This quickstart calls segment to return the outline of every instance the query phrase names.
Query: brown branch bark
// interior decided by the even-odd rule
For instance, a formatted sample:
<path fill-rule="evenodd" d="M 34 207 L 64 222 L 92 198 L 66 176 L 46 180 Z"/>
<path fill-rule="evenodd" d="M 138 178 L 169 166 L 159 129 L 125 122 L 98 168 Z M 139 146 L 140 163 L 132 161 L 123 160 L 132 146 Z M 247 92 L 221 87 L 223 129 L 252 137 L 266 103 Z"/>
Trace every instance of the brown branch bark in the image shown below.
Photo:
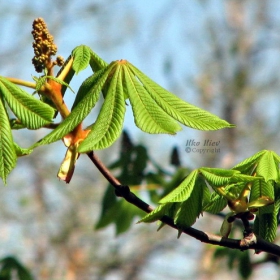
<path fill-rule="evenodd" d="M 160 220 L 164 223 L 175 229 L 180 230 L 180 232 L 184 233 L 195 238 L 201 242 L 225 247 L 234 249 L 245 250 L 252 249 L 258 252 L 264 252 L 280 257 L 280 246 L 266 241 L 259 237 L 254 235 L 254 233 L 245 236 L 244 239 L 235 239 L 227 238 L 213 234 L 201 231 L 192 227 L 178 228 L 175 223 L 173 219 L 167 216 L 165 216 Z M 123 186 L 114 176 L 101 161 L 93 151 L 87 154 L 90 159 L 110 184 L 115 188 L 115 192 L 117 196 L 122 197 L 127 201 L 149 214 L 154 208 L 142 200 L 129 190 L 131 189 L 127 186 Z"/>

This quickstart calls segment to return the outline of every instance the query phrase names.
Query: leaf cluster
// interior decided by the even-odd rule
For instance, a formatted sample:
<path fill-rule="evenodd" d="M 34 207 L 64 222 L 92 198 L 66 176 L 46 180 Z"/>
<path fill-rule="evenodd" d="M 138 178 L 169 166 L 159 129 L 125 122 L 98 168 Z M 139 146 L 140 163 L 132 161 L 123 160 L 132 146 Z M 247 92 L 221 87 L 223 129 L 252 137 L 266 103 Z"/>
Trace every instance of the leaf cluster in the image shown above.
<path fill-rule="evenodd" d="M 243 199 L 242 195 L 245 189 L 249 191 L 244 198 L 244 202 L 246 206 L 242 211 L 252 211 L 256 216 L 254 223 L 254 232 L 261 237 L 268 241 L 274 241 L 278 224 L 279 202 L 279 161 L 280 157 L 275 153 L 271 151 L 264 150 L 243 161 L 230 170 L 204 167 L 192 171 L 174 190 L 159 201 L 160 205 L 153 211 L 140 220 L 140 222 L 154 222 L 166 215 L 174 219 L 176 225 L 180 228 L 188 227 L 194 224 L 197 218 L 205 212 L 216 214 L 220 212 L 229 204 Z"/>

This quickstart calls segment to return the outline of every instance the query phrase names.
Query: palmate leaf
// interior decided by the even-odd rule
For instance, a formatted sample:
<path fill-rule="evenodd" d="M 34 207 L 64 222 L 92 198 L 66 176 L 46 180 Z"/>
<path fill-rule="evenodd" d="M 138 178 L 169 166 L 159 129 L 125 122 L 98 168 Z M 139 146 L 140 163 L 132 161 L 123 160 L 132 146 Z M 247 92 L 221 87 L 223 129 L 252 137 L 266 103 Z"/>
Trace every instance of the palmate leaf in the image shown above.
<path fill-rule="evenodd" d="M 5 107 L 3 103 L 3 97 L 2 99 L 0 95 L 0 176 L 4 182 L 5 184 L 8 175 L 15 166 L 17 157 L 13 141 L 10 125 L 8 116 Z"/>
<path fill-rule="evenodd" d="M 166 196 L 160 200 L 160 203 L 177 202 L 182 202 L 188 199 L 190 196 L 192 192 L 195 185 L 196 180 L 199 173 L 198 170 L 194 170 L 186 177 L 178 187 Z"/>
<path fill-rule="evenodd" d="M 124 74 L 124 78 L 125 90 L 129 98 L 132 108 L 135 120 L 135 124 L 143 131 L 149 133 L 163 133 L 174 134 L 182 128 L 166 113 L 158 106 L 145 89 L 139 82 L 131 71 L 129 71 L 129 68 L 124 66 L 123 68 Z"/>
<path fill-rule="evenodd" d="M 189 127 L 201 130 L 215 130 L 227 127 L 232 127 L 234 126 L 216 116 L 208 112 L 186 102 L 177 97 L 166 90 L 153 81 L 134 66 L 127 62 L 128 67 L 142 84 L 145 89 L 158 105 L 160 107 L 169 115 L 181 123 Z"/>
<path fill-rule="evenodd" d="M 119 136 L 121 133 L 124 119 L 125 111 L 125 103 L 122 86 L 122 73 L 120 64 L 116 64 L 112 78 L 110 80 L 110 85 L 100 112 L 97 119 L 92 128 L 86 139 L 82 142 L 78 149 L 79 152 L 85 152 L 93 150 L 97 150 L 106 148 L 112 144 Z"/>
<path fill-rule="evenodd" d="M 3 77 L 0 77 L 0 93 L 4 98 L 13 112 L 21 122 L 25 126 L 30 129 L 37 129 L 51 122 L 55 112 L 53 108 L 46 104 L 36 99 L 31 95 L 26 92 L 20 88 Z"/>
<path fill-rule="evenodd" d="M 95 105 L 98 100 L 100 96 L 100 92 L 111 70 L 110 64 L 96 82 L 95 76 L 100 74 L 97 72 L 87 79 L 81 86 L 78 93 L 79 96 L 83 96 L 80 101 L 75 107 L 69 116 L 56 128 L 49 134 L 42 139 L 31 147 L 32 148 L 45 144 L 49 144 L 57 141 L 62 138 L 68 133 L 72 131 L 75 127 L 83 121 L 90 112 Z M 84 93 L 79 95 L 79 92 L 83 92 Z"/>

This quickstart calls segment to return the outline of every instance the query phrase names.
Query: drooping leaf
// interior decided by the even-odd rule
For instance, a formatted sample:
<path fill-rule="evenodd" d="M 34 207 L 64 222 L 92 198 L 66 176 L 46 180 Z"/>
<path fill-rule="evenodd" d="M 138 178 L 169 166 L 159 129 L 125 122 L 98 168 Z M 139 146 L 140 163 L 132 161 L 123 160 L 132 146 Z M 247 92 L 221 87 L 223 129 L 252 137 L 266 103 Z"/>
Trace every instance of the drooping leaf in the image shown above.
<path fill-rule="evenodd" d="M 158 105 L 160 107 L 168 114 L 173 118 L 183 124 L 192 128 L 203 130 L 215 130 L 227 127 L 231 127 L 234 126 L 216 116 L 206 111 L 188 103 L 182 100 L 176 96 L 166 90 L 153 81 L 133 65 L 128 63 L 129 68 L 139 80 L 142 84 L 142 85 Z"/>
<path fill-rule="evenodd" d="M 94 52 L 91 49 L 90 58 L 90 67 L 93 69 L 91 70 L 95 72 L 102 69 L 108 66 L 108 63 L 106 62 L 102 59 Z"/>
<path fill-rule="evenodd" d="M 191 193 L 189 198 L 181 204 L 181 205 L 174 219 L 175 224 L 178 225 L 179 228 L 192 226 L 201 213 L 202 211 L 203 191 L 200 184 L 196 184 Z"/>
<path fill-rule="evenodd" d="M 258 176 L 262 176 L 263 177 L 265 181 L 273 180 L 274 181 L 278 181 L 279 179 L 279 160 L 277 163 L 274 157 L 274 154 L 276 154 L 272 151 L 267 151 L 260 157 L 256 171 Z"/>
<path fill-rule="evenodd" d="M 17 158 L 15 149 L 13 139 L 9 122 L 9 120 L 5 107 L 3 103 L 3 97 L 2 99 L 0 95 L 0 176 L 6 185 L 6 180 L 8 175 L 14 167 L 15 167 Z"/>
<path fill-rule="evenodd" d="M 233 169 L 238 170 L 244 174 L 249 174 L 251 175 L 255 168 L 256 168 L 258 160 L 266 151 L 259 151 L 259 152 L 248 158 L 244 160 L 238 164 L 233 167 Z"/>
<path fill-rule="evenodd" d="M 97 150 L 106 148 L 112 144 L 118 138 L 121 133 L 124 120 L 125 110 L 125 103 L 122 86 L 122 73 L 120 65 L 116 65 L 113 75 L 110 81 L 110 85 L 103 104 L 100 112 L 97 119 L 92 128 L 86 139 L 82 142 L 78 149 L 79 152 L 87 152 L 93 150 Z"/>
<path fill-rule="evenodd" d="M 87 78 L 82 84 L 79 89 L 73 104 L 71 109 L 72 111 L 86 95 L 90 92 L 91 92 L 93 86 L 107 73 L 108 69 L 106 68 L 103 69 L 98 71 L 94 74 Z"/>
<path fill-rule="evenodd" d="M 165 203 L 167 204 L 162 204 L 157 207 L 151 212 L 149 213 L 141 219 L 138 223 L 144 222 L 147 223 L 151 223 L 161 219 L 163 216 L 167 214 L 169 209 L 172 205 L 172 203 Z"/>
<path fill-rule="evenodd" d="M 261 197 L 267 197 L 271 199 L 272 201 L 274 198 L 274 183 L 270 182 L 267 182 L 263 180 L 256 180 L 252 185 L 250 194 L 250 198 L 249 202 L 252 202 L 257 200 Z"/>
<path fill-rule="evenodd" d="M 166 196 L 160 200 L 160 203 L 177 202 L 182 202 L 186 200 L 190 197 L 191 193 L 192 192 L 195 185 L 196 180 L 198 175 L 198 170 L 194 170 L 184 179 L 178 187 Z"/>
<path fill-rule="evenodd" d="M 126 66 L 123 67 L 124 75 L 124 84 L 125 90 L 129 98 L 132 108 L 134 116 L 136 126 L 145 132 L 150 133 L 163 133 L 174 134 L 182 128 L 167 114 L 158 106 L 145 89 L 139 82 L 135 77 L 135 76 Z"/>
<path fill-rule="evenodd" d="M 214 214 L 216 214 L 222 211 L 227 205 L 227 201 L 223 196 L 219 195 L 215 192 L 211 194 L 210 201 L 205 206 L 204 204 L 203 211 L 205 211 Z"/>
<path fill-rule="evenodd" d="M 207 181 L 211 186 L 221 186 L 229 184 L 230 181 L 233 176 L 240 171 L 222 169 L 216 168 L 208 168 L 204 167 L 199 169 L 200 172 Z"/>
<path fill-rule="evenodd" d="M 85 81 L 79 90 L 86 92 L 84 96 L 81 100 L 75 107 L 69 116 L 56 128 L 49 134 L 31 147 L 36 147 L 45 144 L 49 144 L 57 141 L 62 138 L 68 133 L 72 131 L 75 127 L 83 121 L 93 108 L 98 100 L 100 96 L 100 92 L 104 84 L 111 69 L 111 66 L 108 66 L 107 71 L 104 72 L 102 76 L 99 77 L 98 81 L 95 80 L 94 75 L 98 75 L 98 73 L 93 74 L 93 76 Z"/>
<path fill-rule="evenodd" d="M 261 207 L 263 208 L 259 208 L 257 217 L 256 218 L 254 222 L 254 233 L 269 242 L 273 242 L 276 236 L 276 231 L 278 223 L 277 215 L 276 217 L 273 213 L 262 213 L 265 212 L 265 207 Z"/>
<path fill-rule="evenodd" d="M 23 90 L 3 77 L 0 77 L 0 93 L 4 98 L 13 112 L 27 128 L 32 129 L 37 129 L 51 122 L 54 115 L 54 109 L 48 105 L 34 98 L 34 97 Z"/>

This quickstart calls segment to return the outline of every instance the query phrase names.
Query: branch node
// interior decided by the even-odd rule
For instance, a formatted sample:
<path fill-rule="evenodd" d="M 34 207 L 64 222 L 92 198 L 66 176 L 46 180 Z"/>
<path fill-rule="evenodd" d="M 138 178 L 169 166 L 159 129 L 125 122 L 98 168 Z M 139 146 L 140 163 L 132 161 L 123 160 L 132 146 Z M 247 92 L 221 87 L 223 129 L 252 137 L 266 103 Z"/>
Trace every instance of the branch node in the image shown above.
<path fill-rule="evenodd" d="M 251 233 L 243 238 L 240 242 L 240 247 L 243 248 L 241 247 L 246 247 L 246 248 L 252 245 L 257 243 L 257 238 L 253 232 L 251 232 Z"/>
<path fill-rule="evenodd" d="M 115 192 L 116 196 L 121 197 L 126 197 L 130 194 L 130 190 L 128 186 L 127 186 L 120 185 L 116 187 Z"/>

